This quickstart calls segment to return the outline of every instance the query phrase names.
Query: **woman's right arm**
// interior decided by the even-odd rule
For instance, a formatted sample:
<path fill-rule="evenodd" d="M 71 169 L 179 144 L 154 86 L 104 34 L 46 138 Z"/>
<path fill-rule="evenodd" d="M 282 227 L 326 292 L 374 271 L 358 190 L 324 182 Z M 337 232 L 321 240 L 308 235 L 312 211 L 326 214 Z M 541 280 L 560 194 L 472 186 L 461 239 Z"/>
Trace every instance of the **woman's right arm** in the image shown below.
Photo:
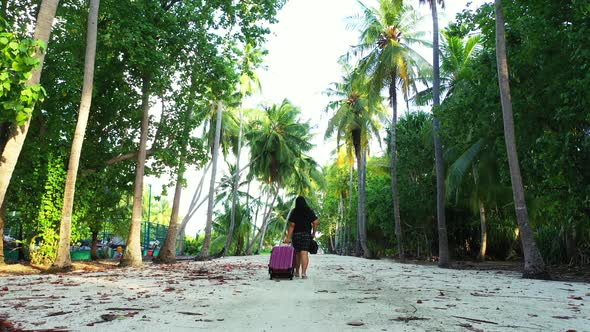
<path fill-rule="evenodd" d="M 284 241 L 286 244 L 290 243 L 295 226 L 295 223 L 291 222 L 289 222 L 289 225 L 288 232 L 287 236 Z"/>

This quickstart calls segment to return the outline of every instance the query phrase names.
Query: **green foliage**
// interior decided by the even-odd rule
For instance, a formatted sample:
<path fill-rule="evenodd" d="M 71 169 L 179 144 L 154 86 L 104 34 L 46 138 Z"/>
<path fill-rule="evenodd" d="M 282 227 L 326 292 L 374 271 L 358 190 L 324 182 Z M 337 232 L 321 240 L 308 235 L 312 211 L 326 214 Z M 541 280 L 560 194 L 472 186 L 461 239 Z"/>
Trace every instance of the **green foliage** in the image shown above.
<path fill-rule="evenodd" d="M 287 100 L 284 100 L 280 105 L 273 105 L 266 108 L 259 118 L 253 120 L 250 125 L 251 129 L 246 135 L 250 145 L 252 164 L 251 171 L 265 183 L 274 183 L 283 184 L 291 174 L 291 166 L 302 154 L 311 150 L 312 146 L 310 142 L 311 138 L 309 122 L 302 122 L 300 118 L 301 110 Z"/>
<path fill-rule="evenodd" d="M 202 247 L 204 234 L 198 237 L 200 238 L 196 238 L 189 236 L 185 236 L 185 240 L 184 244 L 185 248 L 185 254 L 190 256 L 194 256 L 198 255 Z"/>
<path fill-rule="evenodd" d="M 36 103 L 44 99 L 46 92 L 41 85 L 26 85 L 27 81 L 31 78 L 33 70 L 39 70 L 40 60 L 34 56 L 39 48 L 43 53 L 46 47 L 40 42 L 27 38 L 21 38 L 14 33 L 8 32 L 2 21 L 0 21 L 0 28 L 2 28 L 0 35 L 0 122 L 11 122 L 20 125 L 24 124 L 31 116 Z"/>
<path fill-rule="evenodd" d="M 59 238 L 59 233 L 52 229 L 46 229 L 42 236 L 43 236 L 42 241 L 37 237 L 33 237 L 28 245 L 30 258 L 31 263 L 35 264 L 48 265 L 54 262 L 56 258 L 57 254 L 57 250 Z"/>
<path fill-rule="evenodd" d="M 585 87 L 590 81 L 586 68 L 590 57 L 590 40 L 587 33 L 590 28 L 587 18 L 587 7 L 579 1 L 554 2 L 525 0 L 521 1 L 503 1 L 507 24 L 507 43 L 518 150 L 531 220 L 541 250 L 548 262 L 578 262 L 581 256 L 587 255 L 589 215 L 590 151 L 588 136 L 590 125 L 587 109 L 590 101 Z M 513 204 L 505 205 L 503 190 L 493 189 L 510 186 L 502 128 L 502 120 L 495 64 L 495 31 L 492 5 L 487 4 L 478 9 L 466 11 L 458 15 L 456 24 L 451 26 L 449 34 L 461 38 L 473 31 L 480 31 L 482 47 L 471 68 L 472 75 L 462 82 L 447 99 L 437 114 L 441 119 L 446 142 L 451 146 L 462 145 L 464 149 L 482 139 L 486 141 L 477 163 L 480 175 L 493 174 L 494 180 L 483 185 L 479 192 L 492 208 L 499 206 L 490 228 L 496 227 L 494 222 L 514 228 Z M 490 163 L 491 159 L 497 164 L 496 171 L 490 172 L 479 168 Z M 502 231 L 504 237 L 509 240 L 511 231 Z M 495 156 L 485 160 L 484 155 Z M 462 199 L 471 200 L 468 194 Z"/>

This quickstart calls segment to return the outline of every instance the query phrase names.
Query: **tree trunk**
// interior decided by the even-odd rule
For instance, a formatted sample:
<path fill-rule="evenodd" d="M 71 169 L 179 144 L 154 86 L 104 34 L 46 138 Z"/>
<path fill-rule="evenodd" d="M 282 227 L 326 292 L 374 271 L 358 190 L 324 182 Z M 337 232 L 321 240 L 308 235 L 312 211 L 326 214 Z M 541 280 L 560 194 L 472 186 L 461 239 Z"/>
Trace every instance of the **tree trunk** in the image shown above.
<path fill-rule="evenodd" d="M 236 240 L 236 246 L 235 255 L 237 256 L 241 256 L 243 252 L 244 245 L 244 241 L 243 237 L 238 237 Z"/>
<path fill-rule="evenodd" d="M 234 231 L 235 225 L 235 213 L 237 201 L 237 194 L 239 185 L 240 177 L 240 164 L 241 146 L 243 126 L 243 113 L 240 108 L 239 121 L 238 149 L 236 159 L 236 171 L 233 188 L 232 189 L 232 195 L 231 218 L 230 225 L 224 249 L 223 255 L 226 256 L 228 255 L 230 249 Z"/>
<path fill-rule="evenodd" d="M 435 157 L 435 163 L 437 187 L 437 217 L 438 229 L 439 257 L 438 266 L 444 268 L 449 267 L 449 263 L 450 257 L 449 253 L 447 232 L 445 216 L 445 194 L 444 171 L 443 149 L 439 133 L 440 127 L 440 122 L 433 112 L 433 129 Z M 431 8 L 433 24 L 433 70 L 434 74 L 433 83 L 433 111 L 440 105 L 440 74 L 439 51 L 439 36 L 438 17 L 436 0 L 431 0 Z"/>
<path fill-rule="evenodd" d="M 516 148 L 515 133 L 509 82 L 509 77 L 507 57 L 505 41 L 505 25 L 503 9 L 501 0 L 495 0 L 496 26 L 496 49 L 498 76 L 502 108 L 505 139 L 515 206 L 516 216 L 519 228 L 522 244 L 524 256 L 524 265 L 523 278 L 539 278 L 544 279 L 549 277 L 545 267 L 544 261 L 536 244 L 533 231 L 529 223 L 524 191 Z"/>
<path fill-rule="evenodd" d="M 247 189 L 246 202 L 246 209 L 248 209 L 248 214 L 250 217 L 250 223 L 252 222 L 249 207 L 250 209 L 249 203 L 250 199 L 250 191 L 251 181 L 248 181 Z M 246 249 L 249 245 L 250 239 L 250 233 L 252 232 L 247 231 L 246 234 L 246 244 L 245 242 Z"/>
<path fill-rule="evenodd" d="M 214 204 L 215 182 L 217 167 L 217 161 L 219 153 L 219 149 L 221 132 L 222 110 L 222 104 L 219 100 L 217 108 L 216 126 L 212 157 L 212 170 L 209 191 L 208 200 L 207 221 L 206 219 L 205 235 L 202 249 L 198 257 L 204 258 L 209 256 L 209 252 L 211 240 L 211 236 L 213 213 Z"/>
<path fill-rule="evenodd" d="M 368 247 L 367 236 L 366 209 L 366 153 L 365 148 L 361 146 L 360 150 L 361 152 L 360 156 L 359 169 L 359 200 L 358 207 L 360 218 L 360 225 L 359 231 L 361 248 L 363 252 L 363 257 L 370 258 L 371 254 Z"/>
<path fill-rule="evenodd" d="M 4 249 L 3 244 L 4 246 L 4 237 L 3 233 L 5 221 L 5 205 L 3 202 L 0 208 L 0 265 L 5 265 Z"/>
<path fill-rule="evenodd" d="M 478 260 L 481 261 L 485 261 L 486 256 L 487 244 L 487 234 L 486 217 L 486 213 L 484 204 L 482 200 L 480 198 L 479 202 L 480 222 L 480 230 L 481 238 L 480 243 L 481 241 L 480 250 L 478 256 Z"/>
<path fill-rule="evenodd" d="M 212 163 L 208 163 L 206 168 L 205 168 L 202 176 L 193 196 L 187 213 L 184 217 L 177 231 L 177 237 L 183 236 L 184 236 L 186 226 L 188 222 L 191 218 L 194 213 L 200 206 L 204 201 L 203 201 L 197 205 L 197 202 L 200 197 L 205 176 L 208 170 Z M 184 255 L 184 247 L 183 250 L 179 252 L 182 255 Z"/>
<path fill-rule="evenodd" d="M 141 131 L 139 151 L 136 169 L 136 174 L 134 186 L 134 195 L 133 202 L 132 217 L 129 235 L 126 244 L 126 248 L 120 263 L 121 266 L 142 266 L 141 238 L 140 240 L 142 216 L 143 181 L 146 157 L 146 151 L 149 123 L 149 79 L 144 77 L 142 91 L 142 107 L 143 113 L 141 125 Z"/>
<path fill-rule="evenodd" d="M 280 243 L 280 242 L 286 235 L 287 225 L 288 227 L 290 217 L 295 204 L 295 201 L 293 201 L 290 207 L 286 220 L 285 225 L 284 225 L 281 233 L 281 237 L 279 241 L 279 245 Z"/>
<path fill-rule="evenodd" d="M 353 226 L 352 215 L 353 192 L 353 163 L 350 163 L 349 170 L 349 195 L 348 208 L 348 212 L 350 219 L 347 218 L 348 220 L 347 224 L 348 226 L 346 230 L 346 249 L 347 255 L 351 253 L 351 241 L 352 231 L 351 227 Z"/>
<path fill-rule="evenodd" d="M 178 218 L 182 188 L 182 184 L 184 177 L 185 169 L 186 148 L 182 147 L 180 153 L 177 174 L 177 179 L 171 215 L 170 217 L 169 226 L 165 240 L 159 253 L 155 260 L 156 263 L 163 263 L 167 264 L 176 262 L 176 247 L 178 230 Z M 185 126 L 183 132 L 183 138 L 188 139 L 190 127 Z M 186 119 L 190 120 L 192 116 L 190 109 L 185 115 Z"/>
<path fill-rule="evenodd" d="M 272 212 L 274 204 L 279 194 L 279 192 L 278 188 L 276 188 L 276 192 L 270 205 L 268 208 L 268 212 L 265 213 L 261 229 L 260 230 L 261 235 L 259 245 L 255 253 L 255 254 L 259 254 L 262 247 L 264 243 L 265 236 L 267 227 L 268 227 L 268 221 Z"/>
<path fill-rule="evenodd" d="M 93 83 L 97 38 L 97 24 L 100 0 L 90 0 L 89 8 L 86 51 L 85 56 L 84 77 L 81 100 L 76 128 L 74 133 L 64 191 L 64 195 L 60 226 L 59 241 L 56 260 L 51 268 L 62 270 L 71 268 L 72 264 L 70 253 L 71 231 L 71 222 L 78 168 L 92 100 Z"/>
<path fill-rule="evenodd" d="M 154 262 L 168 264 L 176 262 L 176 250 L 178 218 L 182 187 L 182 183 L 185 170 L 185 149 L 181 153 L 174 196 L 172 210 L 167 235 L 160 251 Z"/>
<path fill-rule="evenodd" d="M 177 239 L 180 239 L 179 246 L 178 251 L 179 249 L 179 256 L 184 256 L 185 252 L 184 253 L 185 247 L 185 245 L 184 244 L 186 239 L 185 237 L 185 233 L 184 229 L 180 230 L 180 228 L 177 232 Z"/>
<path fill-rule="evenodd" d="M 390 148 L 391 160 L 391 166 L 390 170 L 391 174 L 392 192 L 393 206 L 394 210 L 395 232 L 398 244 L 399 258 L 403 260 L 405 257 L 403 243 L 403 237 L 401 225 L 401 221 L 399 203 L 399 197 L 397 185 L 397 161 L 396 138 L 397 112 L 397 101 L 396 88 L 394 83 L 392 83 L 389 88 L 390 101 L 392 109 L 391 138 Z M 395 82 L 394 78 L 393 82 Z"/>
<path fill-rule="evenodd" d="M 258 216 L 260 205 L 258 205 L 256 211 L 255 215 L 254 228 L 252 233 L 253 237 L 249 247 L 248 246 L 246 254 L 251 255 L 256 244 L 261 234 L 261 232 L 256 233 L 256 228 Z M 266 213 L 266 209 L 268 205 L 270 198 L 270 194 L 268 194 L 265 203 L 263 206 L 264 207 L 263 214 L 264 216 Z M 258 201 L 260 202 L 260 198 L 263 196 L 260 193 Z"/>
<path fill-rule="evenodd" d="M 23 146 L 30 124 L 32 116 L 22 126 L 13 126 L 10 131 L 8 140 L 0 158 L 0 205 L 4 202 L 6 192 L 8 187 L 17 161 Z M 48 44 L 57 7 L 60 0 L 43 0 L 40 5 L 33 39 Z M 39 84 L 45 55 L 39 48 L 34 56 L 40 60 L 39 69 L 33 70 L 31 78 L 27 81 L 27 86 Z"/>
<path fill-rule="evenodd" d="M 98 235 L 99 231 L 97 230 L 92 230 L 92 234 L 91 253 L 91 260 L 97 260 L 99 259 L 98 252 Z"/>
<path fill-rule="evenodd" d="M 259 193 L 256 206 L 256 211 L 254 215 L 254 220 L 252 226 L 252 230 L 248 235 L 246 249 L 245 255 L 251 255 L 254 244 L 256 241 L 256 232 L 258 215 L 260 204 L 259 204 L 262 197 L 262 193 Z M 251 235 L 252 237 L 249 236 Z"/>

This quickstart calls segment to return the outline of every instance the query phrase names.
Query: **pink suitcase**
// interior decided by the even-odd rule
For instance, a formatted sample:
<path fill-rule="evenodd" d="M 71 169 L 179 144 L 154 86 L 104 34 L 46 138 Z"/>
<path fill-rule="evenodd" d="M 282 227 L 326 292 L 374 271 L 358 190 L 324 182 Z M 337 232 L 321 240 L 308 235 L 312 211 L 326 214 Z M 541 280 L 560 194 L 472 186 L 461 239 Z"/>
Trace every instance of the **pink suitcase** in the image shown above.
<path fill-rule="evenodd" d="M 294 248 L 291 246 L 276 246 L 272 248 L 270 260 L 269 264 L 269 268 L 270 280 L 277 276 L 283 276 L 287 277 L 291 280 L 293 279 L 294 271 L 294 261 L 295 257 L 294 252 Z"/>

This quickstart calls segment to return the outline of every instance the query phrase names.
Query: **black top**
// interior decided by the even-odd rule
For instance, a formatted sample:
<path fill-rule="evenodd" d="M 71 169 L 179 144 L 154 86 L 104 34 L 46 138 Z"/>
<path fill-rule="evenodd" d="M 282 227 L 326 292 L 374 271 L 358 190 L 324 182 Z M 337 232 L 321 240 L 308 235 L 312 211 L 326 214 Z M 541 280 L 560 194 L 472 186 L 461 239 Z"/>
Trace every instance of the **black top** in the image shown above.
<path fill-rule="evenodd" d="M 309 209 L 298 209 L 293 209 L 289 218 L 289 222 L 295 223 L 294 233 L 301 233 L 299 232 L 307 233 L 311 233 L 312 229 L 312 222 L 318 219 L 313 210 Z"/>

